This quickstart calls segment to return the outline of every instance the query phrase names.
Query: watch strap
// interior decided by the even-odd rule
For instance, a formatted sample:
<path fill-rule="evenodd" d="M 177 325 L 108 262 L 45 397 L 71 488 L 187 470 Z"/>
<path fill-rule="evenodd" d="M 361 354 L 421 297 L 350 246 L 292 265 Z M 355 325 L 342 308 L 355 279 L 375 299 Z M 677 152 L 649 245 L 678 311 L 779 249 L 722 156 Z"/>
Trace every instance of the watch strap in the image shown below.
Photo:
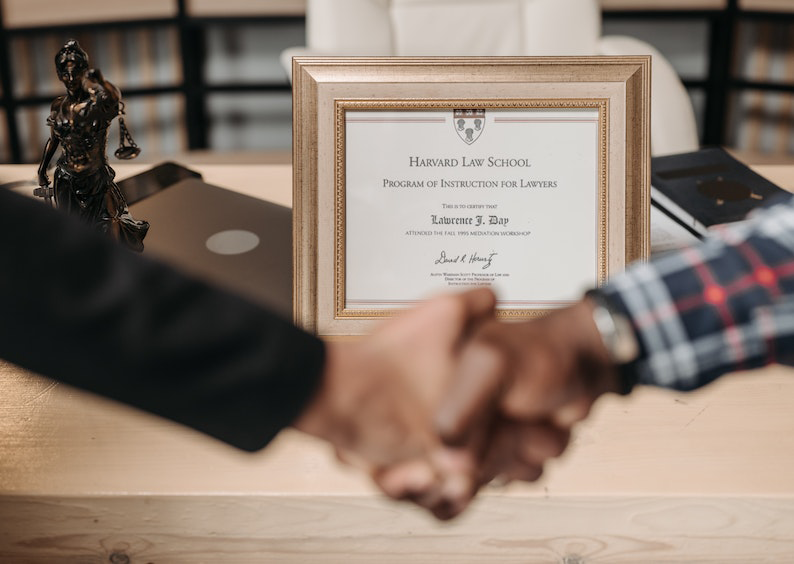
<path fill-rule="evenodd" d="M 618 370 L 620 381 L 620 393 L 624 395 L 629 393 L 636 383 L 636 362 L 639 356 L 639 346 L 636 335 L 627 316 L 615 308 L 604 293 L 597 289 L 586 291 L 585 296 L 592 305 L 593 320 L 610 358 Z"/>

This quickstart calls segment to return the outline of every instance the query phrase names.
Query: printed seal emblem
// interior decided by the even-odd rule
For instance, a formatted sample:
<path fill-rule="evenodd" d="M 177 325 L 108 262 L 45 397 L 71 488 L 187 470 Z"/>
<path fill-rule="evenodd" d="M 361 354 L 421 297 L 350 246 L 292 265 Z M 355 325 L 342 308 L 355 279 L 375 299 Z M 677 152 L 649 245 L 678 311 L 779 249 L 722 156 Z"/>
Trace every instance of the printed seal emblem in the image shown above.
<path fill-rule="evenodd" d="M 453 123 L 456 133 L 463 141 L 469 145 L 473 144 L 481 135 L 485 126 L 485 109 L 453 109 Z"/>

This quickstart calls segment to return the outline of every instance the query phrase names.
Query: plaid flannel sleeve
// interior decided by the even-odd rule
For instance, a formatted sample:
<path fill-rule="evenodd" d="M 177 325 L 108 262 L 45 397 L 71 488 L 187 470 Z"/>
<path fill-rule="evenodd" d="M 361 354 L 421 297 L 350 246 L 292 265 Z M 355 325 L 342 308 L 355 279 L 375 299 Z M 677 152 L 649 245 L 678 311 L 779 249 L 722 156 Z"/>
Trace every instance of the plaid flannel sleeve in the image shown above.
<path fill-rule="evenodd" d="M 640 356 L 630 369 L 636 383 L 685 390 L 697 388 L 728 372 L 758 367 L 773 363 L 794 364 L 794 197 L 769 208 L 758 211 L 746 221 L 720 228 L 702 243 L 631 268 L 610 280 L 603 290 L 613 306 L 627 314 L 632 323 L 640 344 Z"/>

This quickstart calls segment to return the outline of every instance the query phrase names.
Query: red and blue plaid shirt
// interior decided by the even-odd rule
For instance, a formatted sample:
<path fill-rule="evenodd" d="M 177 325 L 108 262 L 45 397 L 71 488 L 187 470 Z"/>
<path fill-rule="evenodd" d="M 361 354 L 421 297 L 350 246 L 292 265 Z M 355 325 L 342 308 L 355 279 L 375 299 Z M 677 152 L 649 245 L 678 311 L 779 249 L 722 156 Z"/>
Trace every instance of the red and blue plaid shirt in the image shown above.
<path fill-rule="evenodd" d="M 758 367 L 773 363 L 794 364 L 794 197 L 784 202 L 757 212 L 746 221 L 721 227 L 702 243 L 633 267 L 610 280 L 603 290 L 614 306 L 627 314 L 632 323 L 640 345 L 640 356 L 631 368 L 637 383 L 686 390 L 697 388 L 728 372 Z"/>

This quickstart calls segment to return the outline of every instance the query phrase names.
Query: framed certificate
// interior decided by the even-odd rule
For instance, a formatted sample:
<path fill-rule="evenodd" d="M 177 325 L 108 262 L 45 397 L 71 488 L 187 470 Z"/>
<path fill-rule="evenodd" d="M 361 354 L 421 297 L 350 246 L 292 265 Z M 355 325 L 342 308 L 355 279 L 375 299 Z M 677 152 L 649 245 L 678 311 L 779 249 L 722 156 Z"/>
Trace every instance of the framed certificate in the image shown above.
<path fill-rule="evenodd" d="M 649 242 L 649 56 L 625 57 L 453 58 L 299 58 L 293 59 L 294 307 L 296 321 L 307 329 L 326 336 L 359 334 L 368 331 L 374 321 L 416 304 L 434 294 L 487 285 L 497 291 L 499 316 L 518 319 L 533 317 L 578 300 L 584 290 L 599 285 L 631 261 L 647 258 Z"/>

